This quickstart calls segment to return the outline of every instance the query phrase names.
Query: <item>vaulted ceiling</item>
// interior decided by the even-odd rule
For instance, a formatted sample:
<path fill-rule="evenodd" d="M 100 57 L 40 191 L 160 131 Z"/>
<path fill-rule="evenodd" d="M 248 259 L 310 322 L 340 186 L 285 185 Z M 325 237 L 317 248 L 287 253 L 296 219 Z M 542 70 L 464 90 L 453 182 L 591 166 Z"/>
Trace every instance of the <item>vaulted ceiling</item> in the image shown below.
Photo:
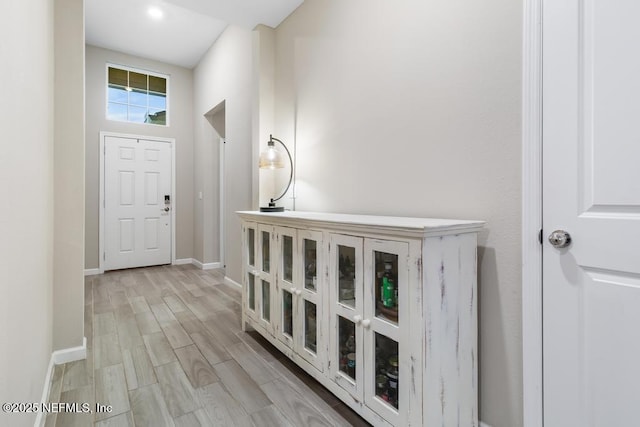
<path fill-rule="evenodd" d="M 86 43 L 93 45 L 189 68 L 193 68 L 207 50 L 230 23 L 252 30 L 258 23 L 276 27 L 294 10 L 301 4 L 304 0 L 85 0 L 85 23 Z"/>

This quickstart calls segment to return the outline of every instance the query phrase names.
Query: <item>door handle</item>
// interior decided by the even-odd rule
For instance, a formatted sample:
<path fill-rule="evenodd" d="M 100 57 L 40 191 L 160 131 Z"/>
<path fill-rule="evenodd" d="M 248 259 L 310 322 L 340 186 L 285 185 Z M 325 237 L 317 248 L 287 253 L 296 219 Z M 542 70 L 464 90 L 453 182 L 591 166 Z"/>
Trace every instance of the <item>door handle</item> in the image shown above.
<path fill-rule="evenodd" d="M 567 232 L 563 230 L 555 230 L 549 235 L 548 239 L 551 245 L 556 248 L 559 249 L 567 247 L 571 244 L 572 238 L 571 240 L 571 235 Z"/>
<path fill-rule="evenodd" d="M 167 212 L 171 209 L 167 206 L 168 207 L 163 208 L 162 211 Z"/>

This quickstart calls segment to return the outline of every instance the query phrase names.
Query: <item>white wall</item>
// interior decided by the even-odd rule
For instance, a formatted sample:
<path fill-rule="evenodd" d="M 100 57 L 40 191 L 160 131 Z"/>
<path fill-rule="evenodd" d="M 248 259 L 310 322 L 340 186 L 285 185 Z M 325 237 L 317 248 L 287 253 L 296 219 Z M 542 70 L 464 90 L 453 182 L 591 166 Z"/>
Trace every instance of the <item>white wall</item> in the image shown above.
<path fill-rule="evenodd" d="M 53 350 L 82 346 L 84 331 L 84 185 L 85 168 L 84 141 L 84 15 L 83 0 L 55 0 L 55 45 L 54 164 L 54 253 L 53 326 Z"/>
<path fill-rule="evenodd" d="M 251 209 L 251 180 L 252 174 L 251 123 L 252 49 L 252 36 L 250 31 L 233 26 L 229 26 L 204 56 L 194 70 L 194 87 L 195 161 L 195 192 L 203 191 L 203 204 L 216 204 L 218 175 L 218 136 L 205 115 L 224 101 L 225 119 L 225 232 L 225 245 L 226 275 L 234 281 L 241 283 L 241 255 L 240 222 L 234 211 Z M 197 217 L 195 226 L 196 234 L 201 233 L 203 254 L 207 252 L 214 256 L 218 242 L 214 214 L 208 215 L 206 210 L 198 204 L 195 212 L 203 212 L 202 217 Z M 215 258 L 205 258 L 202 262 L 216 262 Z"/>
<path fill-rule="evenodd" d="M 86 45 L 86 201 L 85 205 L 86 225 L 85 268 L 98 268 L 99 262 L 99 131 L 106 131 L 158 137 L 175 138 L 176 166 L 176 193 L 175 197 L 176 221 L 176 258 L 192 258 L 194 249 L 194 237 L 193 148 L 193 71 L 185 68 L 145 59 L 93 46 Z M 106 119 L 106 62 L 133 67 L 170 75 L 169 102 L 170 127 L 112 121 Z"/>
<path fill-rule="evenodd" d="M 33 0 L 4 2 L 0 22 L 0 57 L 3 63 L 0 69 L 0 81 L 4 82 L 0 102 L 0 128 L 3 132 L 0 147 L 0 198 L 3 204 L 0 217 L 0 402 L 39 402 L 52 349 L 53 223 L 53 34 L 53 0 Z M 0 411 L 0 425 L 15 426 L 32 426 L 36 414 L 8 414 Z"/>
<path fill-rule="evenodd" d="M 508 0 L 450 0 L 389 2 L 385 0 L 307 0 L 276 29 L 275 135 L 297 149 L 297 210 L 430 217 L 481 219 L 489 222 L 479 241 L 480 418 L 493 427 L 517 427 L 522 425 L 521 250 L 520 128 L 521 118 L 521 1 Z"/>

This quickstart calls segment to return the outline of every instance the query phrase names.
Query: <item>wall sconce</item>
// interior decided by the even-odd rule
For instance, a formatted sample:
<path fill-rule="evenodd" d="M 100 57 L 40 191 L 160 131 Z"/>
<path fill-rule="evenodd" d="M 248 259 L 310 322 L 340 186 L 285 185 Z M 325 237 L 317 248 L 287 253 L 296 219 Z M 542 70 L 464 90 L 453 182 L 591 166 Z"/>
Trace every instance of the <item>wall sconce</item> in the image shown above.
<path fill-rule="evenodd" d="M 288 156 L 290 167 L 290 174 L 288 183 L 282 194 L 276 198 L 271 198 L 268 207 L 260 207 L 261 212 L 284 212 L 284 206 L 277 207 L 275 202 L 281 199 L 287 192 L 292 182 L 293 176 L 293 162 L 290 152 L 282 141 L 270 135 L 267 151 L 261 153 L 259 160 L 259 169 L 277 169 L 284 168 L 286 165 L 283 155 L 280 151 L 275 148 L 274 140 L 275 141 L 279 142 L 284 148 Z"/>

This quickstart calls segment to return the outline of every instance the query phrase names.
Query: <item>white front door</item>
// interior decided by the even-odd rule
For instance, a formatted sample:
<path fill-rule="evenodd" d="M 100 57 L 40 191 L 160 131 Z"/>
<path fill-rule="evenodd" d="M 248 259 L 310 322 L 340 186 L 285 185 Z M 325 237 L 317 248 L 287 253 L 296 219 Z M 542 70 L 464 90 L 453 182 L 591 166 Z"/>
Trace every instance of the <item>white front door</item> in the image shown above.
<path fill-rule="evenodd" d="M 111 136 L 105 136 L 104 143 L 105 202 L 104 209 L 104 269 L 108 270 L 166 264 L 171 263 L 171 210 L 173 206 L 173 196 L 171 192 L 171 145 L 167 142 Z"/>
<path fill-rule="evenodd" d="M 543 272 L 543 337 L 544 427 L 626 427 L 640 425 L 640 53 L 640 2 L 628 0 L 544 0 L 543 5 Z M 565 248 L 555 248 L 547 238 L 556 229 L 570 233 L 571 243 Z"/>

